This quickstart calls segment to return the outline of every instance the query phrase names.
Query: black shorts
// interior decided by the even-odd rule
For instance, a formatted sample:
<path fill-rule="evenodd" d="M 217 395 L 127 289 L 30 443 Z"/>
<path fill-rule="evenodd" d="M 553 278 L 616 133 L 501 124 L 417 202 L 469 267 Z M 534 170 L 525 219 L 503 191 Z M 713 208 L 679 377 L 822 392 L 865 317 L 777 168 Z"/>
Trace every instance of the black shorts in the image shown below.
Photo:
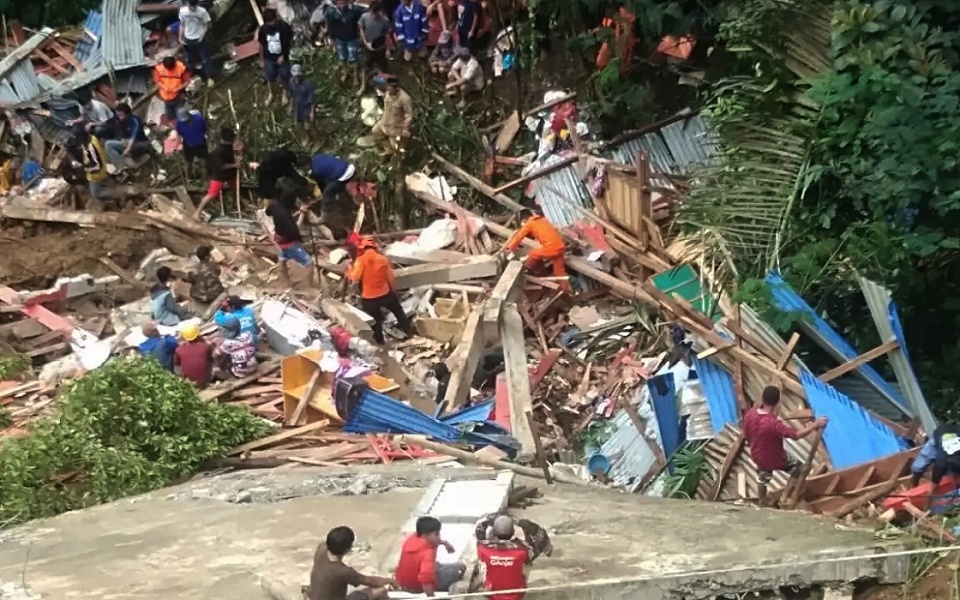
<path fill-rule="evenodd" d="M 183 147 L 183 151 L 184 157 L 187 162 L 191 162 L 195 160 L 199 160 L 205 164 L 208 159 L 208 149 L 206 145 L 191 146 L 184 144 Z"/>
<path fill-rule="evenodd" d="M 786 466 L 782 469 L 777 469 L 780 471 L 786 472 L 792 477 L 798 477 L 802 464 L 792 457 L 788 457 Z M 772 481 L 774 471 L 758 470 L 758 481 L 767 486 Z"/>

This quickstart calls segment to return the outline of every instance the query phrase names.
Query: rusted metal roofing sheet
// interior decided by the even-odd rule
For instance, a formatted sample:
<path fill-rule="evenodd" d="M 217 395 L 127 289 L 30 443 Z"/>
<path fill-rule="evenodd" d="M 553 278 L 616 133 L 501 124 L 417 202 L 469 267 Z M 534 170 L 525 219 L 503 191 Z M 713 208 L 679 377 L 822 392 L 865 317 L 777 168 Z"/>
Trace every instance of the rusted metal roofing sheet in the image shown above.
<path fill-rule="evenodd" d="M 137 11 L 139 0 L 104 0 L 102 7 L 103 19 L 103 33 L 101 39 L 101 49 L 104 61 L 115 69 L 119 69 L 143 64 L 145 60 L 143 48 L 144 34 Z"/>
<path fill-rule="evenodd" d="M 656 457 L 646 440 L 641 436 L 625 411 L 620 409 L 611 420 L 611 435 L 601 446 L 600 451 L 610 461 L 611 467 L 609 476 L 618 484 L 634 491 L 656 463 Z M 641 386 L 632 401 L 635 405 L 639 415 L 646 424 L 646 437 L 658 444 L 657 422 L 649 402 L 649 393 L 645 386 Z"/>

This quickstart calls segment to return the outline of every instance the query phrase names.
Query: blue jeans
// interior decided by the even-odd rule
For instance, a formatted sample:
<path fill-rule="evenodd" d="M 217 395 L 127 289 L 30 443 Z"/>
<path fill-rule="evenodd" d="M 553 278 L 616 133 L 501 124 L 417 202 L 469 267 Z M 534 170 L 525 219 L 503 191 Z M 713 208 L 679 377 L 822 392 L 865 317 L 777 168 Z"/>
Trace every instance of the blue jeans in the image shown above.
<path fill-rule="evenodd" d="M 301 244 L 297 243 L 287 248 L 280 250 L 278 257 L 280 261 L 293 261 L 300 265 L 305 267 L 311 265 L 313 261 L 311 256 L 307 253 Z"/>
<path fill-rule="evenodd" d="M 178 109 L 185 104 L 185 98 L 183 94 L 178 95 L 174 100 L 168 101 L 164 101 L 164 113 L 168 120 L 176 121 Z"/>
<path fill-rule="evenodd" d="M 193 71 L 198 61 L 202 66 L 202 75 L 204 78 L 211 79 L 213 75 L 210 52 L 206 44 L 203 40 L 184 40 L 184 46 L 186 53 L 188 67 Z"/>
<path fill-rule="evenodd" d="M 335 40 L 335 44 L 338 57 L 341 62 L 348 63 L 356 63 L 358 59 L 359 49 L 359 42 L 356 40 L 345 41 L 341 40 Z"/>
<path fill-rule="evenodd" d="M 111 163 L 118 168 L 124 167 L 124 154 L 127 144 L 127 140 L 109 140 L 104 143 L 105 150 Z M 146 141 L 140 141 L 134 143 L 131 149 L 131 158 L 136 159 L 150 152 L 150 144 Z"/>
<path fill-rule="evenodd" d="M 264 71 L 266 79 L 269 82 L 281 81 L 285 83 L 289 81 L 290 75 L 290 65 L 286 59 L 282 64 L 278 64 L 276 58 L 266 57 L 264 63 Z"/>

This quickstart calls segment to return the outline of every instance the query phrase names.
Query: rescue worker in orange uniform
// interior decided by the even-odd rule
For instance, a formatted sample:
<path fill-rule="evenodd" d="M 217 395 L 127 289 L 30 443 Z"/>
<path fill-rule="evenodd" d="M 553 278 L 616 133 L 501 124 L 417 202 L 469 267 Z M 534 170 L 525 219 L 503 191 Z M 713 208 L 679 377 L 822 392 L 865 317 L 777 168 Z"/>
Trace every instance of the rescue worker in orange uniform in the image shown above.
<path fill-rule="evenodd" d="M 551 223 L 539 212 L 529 209 L 525 209 L 519 214 L 526 219 L 521 227 L 504 246 L 503 251 L 514 253 L 526 237 L 531 237 L 539 243 L 540 247 L 533 250 L 526 256 L 525 267 L 531 271 L 536 270 L 544 262 L 551 262 L 554 277 L 561 278 L 567 277 L 564 261 L 565 249 L 565 243 L 561 235 Z M 562 279 L 557 282 L 563 290 L 569 292 L 570 288 L 569 283 L 566 279 Z"/>
<path fill-rule="evenodd" d="M 157 94 L 164 104 L 164 115 L 168 123 L 176 122 L 178 109 L 185 105 L 186 99 L 186 89 L 191 79 L 189 70 L 183 62 L 172 56 L 168 56 L 155 66 L 153 73 L 153 78 L 157 88 Z"/>
<path fill-rule="evenodd" d="M 383 332 L 384 316 L 383 311 L 387 310 L 396 317 L 398 326 L 407 335 L 413 335 L 412 324 L 405 313 L 395 286 L 395 280 L 393 270 L 388 259 L 380 253 L 375 242 L 367 238 L 351 238 L 356 244 L 356 255 L 346 274 L 348 280 L 361 283 L 361 308 L 375 320 L 372 327 L 375 342 L 382 345 L 385 341 Z"/>

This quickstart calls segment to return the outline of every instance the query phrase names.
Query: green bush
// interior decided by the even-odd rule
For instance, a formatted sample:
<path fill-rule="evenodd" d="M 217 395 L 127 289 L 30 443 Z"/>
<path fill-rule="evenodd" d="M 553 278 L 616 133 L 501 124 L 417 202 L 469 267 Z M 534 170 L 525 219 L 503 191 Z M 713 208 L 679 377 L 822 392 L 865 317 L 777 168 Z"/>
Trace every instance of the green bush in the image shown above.
<path fill-rule="evenodd" d="M 72 384 L 59 398 L 60 417 L 41 420 L 27 437 L 7 440 L 0 450 L 0 522 L 8 524 L 44 517 L 156 489 L 194 471 L 201 462 L 221 455 L 233 447 L 266 434 L 268 426 L 243 407 L 204 402 L 192 385 L 164 370 L 156 361 L 135 356 L 115 359 Z"/>

